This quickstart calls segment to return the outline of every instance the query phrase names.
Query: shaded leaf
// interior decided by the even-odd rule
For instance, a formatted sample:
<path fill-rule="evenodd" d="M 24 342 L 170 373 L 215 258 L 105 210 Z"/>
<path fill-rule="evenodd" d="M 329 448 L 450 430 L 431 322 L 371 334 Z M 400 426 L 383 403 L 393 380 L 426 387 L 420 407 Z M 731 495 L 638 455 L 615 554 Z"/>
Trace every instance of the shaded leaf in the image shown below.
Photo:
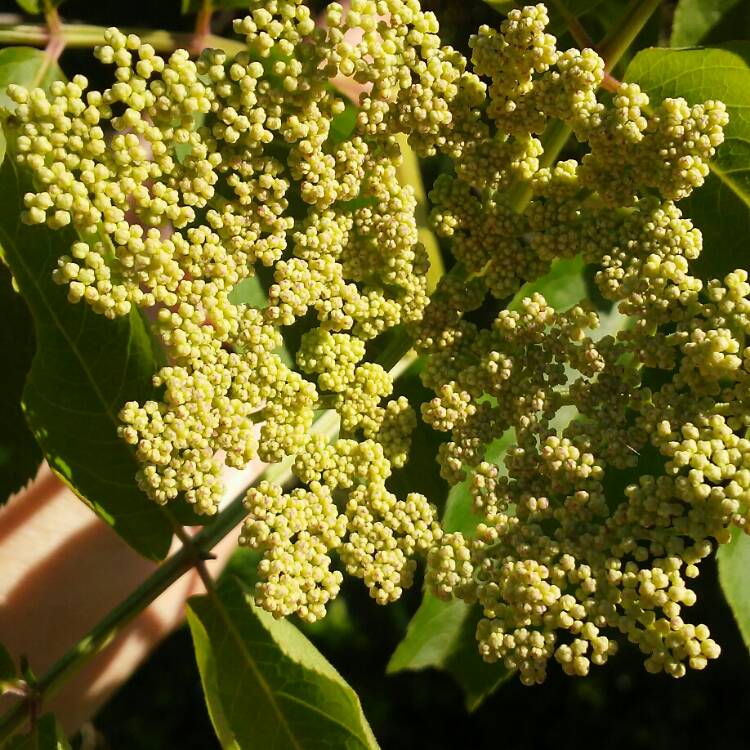
<path fill-rule="evenodd" d="M 719 48 L 687 50 L 647 49 L 637 54 L 626 72 L 626 80 L 638 82 L 655 103 L 668 97 L 684 97 L 691 105 L 709 99 L 719 99 L 727 105 L 730 121 L 726 131 L 726 139 L 710 166 L 711 171 L 703 187 L 693 192 L 690 197 L 680 202 L 680 207 L 703 232 L 704 250 L 692 266 L 694 273 L 704 278 L 719 277 L 741 266 L 747 267 L 750 257 L 747 240 L 750 230 L 750 42 L 736 42 Z"/>
<path fill-rule="evenodd" d="M 231 303 L 235 305 L 247 305 L 254 308 L 262 309 L 268 306 L 267 294 L 257 274 L 241 280 L 231 291 L 228 298 Z"/>
<path fill-rule="evenodd" d="M 330 124 L 330 131 L 329 140 L 334 144 L 338 144 L 347 140 L 353 135 L 356 123 L 358 108 L 350 102 L 346 102 L 344 111 L 334 117 Z"/>
<path fill-rule="evenodd" d="M 672 47 L 686 47 L 698 45 L 722 20 L 733 8 L 739 4 L 741 0 L 679 0 L 674 13 L 670 43 Z"/>
<path fill-rule="evenodd" d="M 3 312 L 3 324 L 0 328 L 0 350 L 6 354 L 0 371 L 0 424 L 2 428 L 0 435 L 0 504 L 5 503 L 10 495 L 22 489 L 36 474 L 42 459 L 42 453 L 25 419 L 21 405 L 22 394 L 27 374 L 30 369 L 35 350 L 33 322 L 25 301 L 13 288 L 11 275 L 6 267 L 0 262 L 0 308 Z"/>
<path fill-rule="evenodd" d="M 17 670 L 12 658 L 5 647 L 0 643 L 0 681 L 11 680 L 17 676 Z"/>
<path fill-rule="evenodd" d="M 738 528 L 734 528 L 730 543 L 719 546 L 717 557 L 719 580 L 725 597 L 732 611 L 746 646 L 750 649 L 750 536 Z"/>
<path fill-rule="evenodd" d="M 58 257 L 66 253 L 77 237 L 71 230 L 51 231 L 41 227 L 29 227 L 20 222 L 24 194 L 33 188 L 31 181 L 9 157 L 0 171 L 0 185 L 4 199 L 0 203 L 0 246 L 34 319 L 37 349 L 22 397 L 26 418 L 53 471 L 133 548 L 151 559 L 162 559 L 168 551 L 172 537 L 172 526 L 167 513 L 138 490 L 135 480 L 137 465 L 132 449 L 117 436 L 118 411 L 127 400 L 143 401 L 152 395 L 151 378 L 156 365 L 151 341 L 142 318 L 134 311 L 129 317 L 111 321 L 93 313 L 87 306 L 68 303 L 65 290 L 52 281 L 51 274 Z"/>
<path fill-rule="evenodd" d="M 388 481 L 388 488 L 402 499 L 410 492 L 420 492 L 431 502 L 441 508 L 450 488 L 448 484 L 440 475 L 436 458 L 440 444 L 447 439 L 446 434 L 434 430 L 422 420 L 418 405 L 430 400 L 434 394 L 421 383 L 420 375 L 424 362 L 421 357 L 413 362 L 394 384 L 393 398 L 406 397 L 411 405 L 416 405 L 417 426 L 412 434 L 412 442 L 406 464 L 401 469 L 395 469 Z"/>
<path fill-rule="evenodd" d="M 209 713 L 223 748 L 261 748 L 265 750 L 296 750 L 376 748 L 377 744 L 365 717 L 356 693 L 305 637 L 287 620 L 277 620 L 256 606 L 237 580 L 228 580 L 215 592 L 189 599 L 187 614 Z"/>
<path fill-rule="evenodd" d="M 577 256 L 573 259 L 560 259 L 555 261 L 547 274 L 534 281 L 524 284 L 507 307 L 512 310 L 518 310 L 523 299 L 531 296 L 535 293 L 541 293 L 552 307 L 559 311 L 567 310 L 587 296 L 587 285 L 583 274 L 584 266 L 581 256 Z"/>
<path fill-rule="evenodd" d="M 53 714 L 46 714 L 37 721 L 33 730 L 28 734 L 11 738 L 6 746 L 6 750 L 70 750 L 70 745 L 62 729 Z"/>
<path fill-rule="evenodd" d="M 486 664 L 478 653 L 475 635 L 476 625 L 481 616 L 481 609 L 477 606 L 470 607 L 459 599 L 444 601 L 425 591 L 420 605 L 408 626 L 406 635 L 396 648 L 387 666 L 388 673 L 432 667 L 447 671 L 463 689 L 468 710 L 474 711 L 489 694 L 511 675 L 501 664 Z M 472 533 L 480 519 L 473 511 L 468 479 L 451 489 L 442 519 L 444 530 L 451 532 Z M 514 434 L 509 431 L 490 446 L 486 456 L 487 460 L 500 464 Z"/>

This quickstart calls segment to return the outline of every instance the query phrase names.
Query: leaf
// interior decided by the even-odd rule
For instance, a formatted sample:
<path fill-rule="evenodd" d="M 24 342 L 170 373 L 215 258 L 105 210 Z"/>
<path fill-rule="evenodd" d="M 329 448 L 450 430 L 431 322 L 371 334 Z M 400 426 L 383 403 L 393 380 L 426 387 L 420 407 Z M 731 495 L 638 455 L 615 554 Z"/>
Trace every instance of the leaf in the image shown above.
<path fill-rule="evenodd" d="M 582 300 L 587 294 L 587 288 L 583 273 L 584 265 L 580 255 L 572 259 L 559 259 L 554 262 L 546 275 L 534 281 L 524 284 L 507 307 L 512 310 L 518 310 L 523 299 L 535 293 L 541 293 L 549 304 L 556 310 L 565 311 Z"/>
<path fill-rule="evenodd" d="M 9 47 L 0 50 L 0 107 L 7 109 L 13 104 L 6 93 L 7 86 L 12 83 L 29 87 L 46 87 L 55 80 L 63 78 L 63 74 L 57 64 L 50 61 L 49 57 L 42 50 L 26 47 Z"/>
<path fill-rule="evenodd" d="M 440 444 L 448 438 L 445 434 L 434 430 L 422 420 L 419 408 L 416 407 L 417 425 L 412 435 L 411 445 L 406 464 L 401 468 L 395 469 L 388 481 L 388 488 L 400 497 L 404 497 L 410 492 L 420 492 L 431 502 L 441 507 L 450 488 L 447 482 L 440 476 L 436 458 Z M 421 383 L 420 374 L 425 361 L 418 357 L 395 382 L 392 398 L 406 397 L 411 405 L 417 405 L 429 401 L 434 394 Z"/>
<path fill-rule="evenodd" d="M 671 47 L 687 47 L 697 45 L 720 23 L 727 13 L 739 4 L 740 0 L 679 0 L 674 13 L 670 43 Z"/>
<path fill-rule="evenodd" d="M 30 14 L 38 14 L 42 12 L 40 0 L 16 0 L 16 3 L 21 9 Z"/>
<path fill-rule="evenodd" d="M 355 130 L 358 107 L 350 102 L 346 102 L 344 111 L 337 115 L 331 120 L 329 140 L 334 144 L 339 144 L 349 139 Z"/>
<path fill-rule="evenodd" d="M 702 231 L 704 243 L 703 254 L 692 264 L 693 272 L 703 278 L 720 277 L 738 267 L 747 267 L 750 257 L 747 240 L 750 235 L 750 42 L 735 42 L 718 48 L 689 50 L 647 49 L 637 54 L 626 72 L 626 80 L 638 82 L 655 103 L 666 97 L 683 97 L 692 104 L 709 99 L 720 99 L 727 105 L 730 121 L 725 134 L 726 138 L 710 167 L 711 172 L 704 185 L 680 203 L 680 207 Z"/>
<path fill-rule="evenodd" d="M 4 750 L 70 750 L 71 747 L 62 729 L 53 714 L 46 714 L 37 721 L 33 730 L 28 734 L 11 738 Z"/>
<path fill-rule="evenodd" d="M 0 424 L 2 428 L 0 435 L 0 505 L 4 504 L 10 495 L 22 489 L 36 474 L 42 459 L 42 452 L 27 424 L 21 405 L 22 394 L 27 374 L 30 369 L 35 350 L 33 322 L 25 301 L 13 288 L 11 274 L 4 265 L 0 262 L 0 308 L 3 312 L 3 324 L 0 328 L 0 351 L 5 353 L 3 366 L 0 370 Z"/>
<path fill-rule="evenodd" d="M 377 748 L 377 744 L 365 717 L 357 695 L 315 647 L 287 620 L 277 620 L 256 606 L 237 580 L 229 580 L 216 591 L 189 600 L 187 614 L 208 709 L 222 748 L 273 750 L 299 750 Z"/>
<path fill-rule="evenodd" d="M 161 559 L 167 554 L 172 538 L 172 525 L 166 512 L 140 492 L 135 481 L 137 466 L 133 451 L 116 435 L 119 408 L 128 400 L 146 401 L 152 394 L 151 378 L 155 368 L 155 357 L 145 323 L 135 311 L 127 318 L 110 321 L 93 313 L 87 306 L 68 303 L 65 290 L 52 281 L 51 273 L 59 256 L 65 254 L 77 237 L 71 230 L 53 231 L 20 223 L 24 194 L 33 188 L 30 178 L 9 157 L 0 170 L 0 247 L 34 319 L 37 349 L 23 394 L 23 405 L 28 423 L 54 472 L 132 547 L 151 559 Z"/>
<path fill-rule="evenodd" d="M 750 538 L 742 529 L 734 528 L 732 538 L 728 544 L 720 545 L 717 554 L 719 580 L 725 597 L 732 611 L 746 646 L 750 649 Z"/>
<path fill-rule="evenodd" d="M 228 298 L 231 303 L 235 305 L 247 305 L 255 308 L 262 309 L 268 306 L 267 294 L 258 276 L 254 275 L 241 280 L 231 291 Z"/>
<path fill-rule="evenodd" d="M 490 693 L 511 675 L 501 664 L 486 664 L 478 654 L 475 636 L 476 625 L 481 615 L 479 606 L 470 607 L 458 598 L 444 602 L 425 590 L 422 602 L 409 624 L 404 638 L 398 645 L 387 666 L 388 673 L 432 667 L 447 671 L 463 689 L 468 710 L 474 711 Z M 480 520 L 473 512 L 468 479 L 451 488 L 441 524 L 446 531 L 471 534 Z M 513 438 L 512 431 L 508 431 L 488 448 L 486 459 L 499 464 Z"/>

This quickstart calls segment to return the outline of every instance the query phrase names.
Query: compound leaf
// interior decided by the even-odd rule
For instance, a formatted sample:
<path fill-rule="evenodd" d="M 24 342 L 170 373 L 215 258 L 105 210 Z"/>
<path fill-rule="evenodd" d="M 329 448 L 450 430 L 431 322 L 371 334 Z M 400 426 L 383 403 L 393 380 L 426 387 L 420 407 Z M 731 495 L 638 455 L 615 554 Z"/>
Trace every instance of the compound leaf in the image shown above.
<path fill-rule="evenodd" d="M 680 208 L 702 230 L 704 250 L 693 266 L 693 272 L 703 278 L 720 277 L 738 267 L 747 267 L 750 260 L 747 238 L 750 233 L 750 42 L 736 42 L 717 48 L 684 50 L 646 49 L 637 54 L 626 72 L 626 79 L 640 84 L 655 104 L 667 97 L 683 97 L 692 105 L 710 99 L 717 99 L 726 103 L 730 119 L 724 144 L 719 148 L 704 186 L 694 191 L 690 197 L 680 202 Z"/>
<path fill-rule="evenodd" d="M 377 744 L 355 692 L 307 639 L 288 621 L 274 619 L 270 614 L 256 607 L 240 582 L 229 578 L 216 591 L 189 599 L 187 613 L 208 710 L 222 748 L 277 750 L 373 750 Z"/>

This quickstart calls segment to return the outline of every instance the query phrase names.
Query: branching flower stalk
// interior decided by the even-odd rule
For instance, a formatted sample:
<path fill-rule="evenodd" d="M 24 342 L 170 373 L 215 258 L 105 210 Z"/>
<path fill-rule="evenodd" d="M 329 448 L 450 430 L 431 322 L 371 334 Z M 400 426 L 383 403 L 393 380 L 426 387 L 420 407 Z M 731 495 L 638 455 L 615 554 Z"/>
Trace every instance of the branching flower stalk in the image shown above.
<path fill-rule="evenodd" d="M 570 675 L 583 675 L 614 653 L 618 632 L 642 648 L 648 670 L 682 676 L 687 665 L 700 670 L 720 652 L 705 626 L 685 623 L 682 612 L 696 600 L 687 583 L 716 543 L 728 541 L 732 526 L 749 527 L 750 443 L 746 438 L 750 366 L 745 349 L 750 290 L 744 270 L 705 283 L 689 272 L 701 249 L 701 235 L 675 204 L 703 182 L 728 120 L 723 103 L 666 99 L 644 115 L 649 99 L 636 84 L 621 83 L 608 106 L 596 97 L 609 65 L 592 49 L 558 51 L 542 4 L 512 11 L 497 30 L 483 25 L 471 40 L 472 60 L 441 44 L 437 20 L 414 0 L 353 0 L 349 12 L 332 2 L 320 27 L 297 0 L 267 0 L 234 26 L 247 45 L 235 57 L 207 48 L 194 63 L 183 49 L 164 59 L 139 38 L 110 29 L 96 57 L 115 66 L 115 84 L 103 92 L 89 91 L 82 75 L 44 91 L 10 87 L 18 160 L 34 172 L 40 189 L 26 196 L 26 221 L 55 228 L 73 224 L 82 235 L 54 272 L 71 299 L 113 319 L 134 306 L 158 309 L 156 329 L 171 362 L 156 375 L 159 399 L 123 405 L 121 436 L 138 451 L 140 487 L 158 504 L 187 501 L 207 516 L 218 510 L 221 464 L 239 468 L 257 455 L 271 463 L 289 459 L 300 486 L 288 492 L 272 481 L 250 488 L 240 543 L 263 552 L 256 601 L 277 617 L 295 614 L 310 622 L 324 615 L 343 578 L 335 559 L 381 603 L 393 602 L 411 582 L 418 556 L 428 557 L 428 582 L 437 595 L 481 605 L 478 650 L 487 661 L 501 660 L 528 684 L 543 681 L 550 658 Z M 491 296 L 503 301 L 548 271 L 553 260 L 580 256 L 595 269 L 599 292 L 635 321 L 633 328 L 595 340 L 598 315 L 587 300 L 558 312 L 537 294 L 481 329 L 465 317 Z M 418 492 L 396 497 L 388 480 L 406 462 L 418 417 L 448 437 L 438 456 L 441 474 L 451 485 L 469 477 L 480 523 L 474 536 L 443 533 L 434 506 Z M 401 135 L 420 157 L 441 154 L 453 160 L 454 173 L 441 175 L 430 194 L 432 227 L 449 243 L 458 265 L 427 294 L 428 257 L 418 237 L 414 191 L 398 182 Z M 390 335 L 406 343 L 386 350 L 395 362 L 412 343 L 425 360 L 423 382 L 436 393 L 417 415 L 405 398 L 393 398 L 389 367 L 372 359 Z M 346 104 L 327 82 L 338 75 L 351 77 L 364 88 L 353 132 L 341 134 L 335 126 Z M 231 303 L 232 290 L 264 267 L 272 277 L 264 309 Z M 650 1 L 629 8 L 629 22 L 603 45 L 619 56 L 657 4 Z M 579 162 L 544 153 L 543 132 L 561 149 L 566 127 L 589 149 Z M 320 400 L 333 406 L 342 428 L 338 438 L 325 438 L 310 429 Z M 516 436 L 501 468 L 484 462 L 487 445 L 511 428 Z M 291 325 L 305 330 L 291 366 L 278 352 Z M 575 405 L 578 416 L 563 428 L 553 421 L 563 405 Z M 355 29 L 363 32 L 358 43 L 344 40 Z"/>

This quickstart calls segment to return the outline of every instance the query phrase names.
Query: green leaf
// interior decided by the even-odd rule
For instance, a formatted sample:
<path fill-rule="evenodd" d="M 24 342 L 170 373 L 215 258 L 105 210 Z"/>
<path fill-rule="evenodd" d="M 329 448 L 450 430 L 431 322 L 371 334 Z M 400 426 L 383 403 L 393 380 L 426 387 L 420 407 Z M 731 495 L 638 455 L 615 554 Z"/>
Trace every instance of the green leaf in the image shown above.
<path fill-rule="evenodd" d="M 6 110 L 13 105 L 6 93 L 7 86 L 12 83 L 29 87 L 40 87 L 45 88 L 53 81 L 63 78 L 63 74 L 57 64 L 50 61 L 49 57 L 41 50 L 27 47 L 9 47 L 0 50 L 0 107 Z"/>
<path fill-rule="evenodd" d="M 277 750 L 297 750 L 377 748 L 377 744 L 365 717 L 356 693 L 305 637 L 289 621 L 276 619 L 256 606 L 237 580 L 229 580 L 215 592 L 189 599 L 187 613 L 208 710 L 222 748 Z"/>
<path fill-rule="evenodd" d="M 70 750 L 71 747 L 62 729 L 53 714 L 47 714 L 38 719 L 32 731 L 28 734 L 11 738 L 4 750 Z"/>
<path fill-rule="evenodd" d="M 27 420 L 53 471 L 130 545 L 148 558 L 161 559 L 167 554 L 172 538 L 172 525 L 166 512 L 140 492 L 135 481 L 137 466 L 133 451 L 116 435 L 119 408 L 128 400 L 146 401 L 152 394 L 151 378 L 155 368 L 155 357 L 145 323 L 135 311 L 127 318 L 111 321 L 93 313 L 87 306 L 68 303 L 65 290 L 52 281 L 51 274 L 58 257 L 66 253 L 77 238 L 73 231 L 54 231 L 22 224 L 23 195 L 34 187 L 29 178 L 9 157 L 0 170 L 0 247 L 34 319 L 37 349 L 22 397 Z"/>
<path fill-rule="evenodd" d="M 38 14 L 42 12 L 40 0 L 16 0 L 17 5 L 26 12 L 30 14 Z"/>
<path fill-rule="evenodd" d="M 358 107 L 347 101 L 344 111 L 334 117 L 330 124 L 330 132 L 329 139 L 334 144 L 339 144 L 349 139 L 355 130 Z"/>
<path fill-rule="evenodd" d="M 731 541 L 727 544 L 719 546 L 717 557 L 719 580 L 725 597 L 732 611 L 746 646 L 750 649 L 750 585 L 748 585 L 748 575 L 750 571 L 750 536 L 740 529 L 734 528 Z"/>
<path fill-rule="evenodd" d="M 722 20 L 733 8 L 739 4 L 740 0 L 679 0 L 674 15 L 670 43 L 672 47 L 686 47 L 698 45 Z"/>
<path fill-rule="evenodd" d="M 396 648 L 387 666 L 388 673 L 432 667 L 448 672 L 463 689 L 467 709 L 472 711 L 479 707 L 483 700 L 511 675 L 501 664 L 486 664 L 479 655 L 475 637 L 476 625 L 481 616 L 481 609 L 477 606 L 471 607 L 457 599 L 442 601 L 426 590 L 420 605 L 408 626 L 406 635 Z M 472 502 L 469 490 L 469 481 L 465 480 L 451 489 L 442 519 L 443 528 L 450 532 L 472 533 L 480 519 L 472 510 Z M 486 459 L 499 464 L 513 438 L 513 431 L 508 431 L 488 448 Z"/>
<path fill-rule="evenodd" d="M 233 288 L 229 295 L 229 301 L 235 305 L 247 305 L 254 308 L 262 309 L 268 306 L 268 301 L 267 294 L 260 279 L 257 275 L 253 275 L 242 280 Z"/>
<path fill-rule="evenodd" d="M 572 259 L 559 259 L 554 262 L 546 275 L 534 281 L 524 284 L 507 307 L 512 310 L 518 310 L 523 299 L 535 293 L 541 293 L 549 304 L 556 310 L 561 311 L 567 310 L 587 296 L 587 288 L 583 273 L 584 265 L 580 255 Z"/>
<path fill-rule="evenodd" d="M 410 492 L 420 492 L 431 502 L 440 507 L 448 494 L 450 488 L 447 482 L 440 476 L 436 458 L 440 444 L 447 439 L 446 434 L 435 431 L 421 419 L 419 408 L 416 408 L 417 425 L 412 435 L 411 447 L 406 464 L 401 468 L 395 470 L 388 481 L 388 488 L 400 497 L 404 497 Z M 425 361 L 418 357 L 395 382 L 392 398 L 406 397 L 411 405 L 417 405 L 429 401 L 434 394 L 421 383 L 420 374 Z"/>
<path fill-rule="evenodd" d="M 0 308 L 3 312 L 3 324 L 0 328 L 0 351 L 7 353 L 0 374 L 0 424 L 2 428 L 0 435 L 0 505 L 6 502 L 9 496 L 23 488 L 36 474 L 42 459 L 42 452 L 28 426 L 21 407 L 22 394 L 27 374 L 30 369 L 35 350 L 33 322 L 25 301 L 13 288 L 11 274 L 4 265 L 0 262 Z"/>
<path fill-rule="evenodd" d="M 5 647 L 0 643 L 0 682 L 12 680 L 17 677 L 17 670 L 14 661 Z"/>
<path fill-rule="evenodd" d="M 727 105 L 730 121 L 726 131 L 726 139 L 710 166 L 711 171 L 703 187 L 694 191 L 690 197 L 680 202 L 680 208 L 703 232 L 704 246 L 703 253 L 693 265 L 694 272 L 703 278 L 719 277 L 739 267 L 747 267 L 750 257 L 747 239 L 750 234 L 750 42 L 735 42 L 719 48 L 689 50 L 647 49 L 637 54 L 626 72 L 626 80 L 638 82 L 655 103 L 666 97 L 683 97 L 693 104 L 709 99 L 720 99 Z"/>

